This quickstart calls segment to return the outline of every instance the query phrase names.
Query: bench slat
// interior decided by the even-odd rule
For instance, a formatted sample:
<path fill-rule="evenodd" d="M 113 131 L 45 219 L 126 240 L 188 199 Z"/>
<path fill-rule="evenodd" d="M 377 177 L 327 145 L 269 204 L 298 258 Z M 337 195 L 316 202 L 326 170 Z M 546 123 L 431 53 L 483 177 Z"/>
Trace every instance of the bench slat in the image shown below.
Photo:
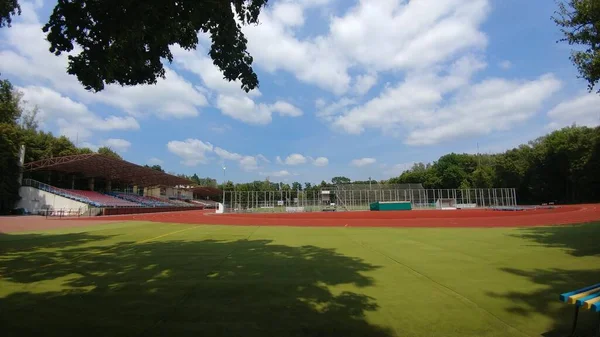
<path fill-rule="evenodd" d="M 596 298 L 600 299 L 600 292 L 595 292 L 595 293 L 588 295 L 582 298 L 579 298 L 576 302 L 577 306 L 583 306 L 587 309 L 589 309 L 589 306 L 594 303 L 596 302 Z M 590 305 L 586 306 L 585 303 L 590 302 L 588 301 L 592 301 Z"/>
<path fill-rule="evenodd" d="M 590 299 L 584 302 L 583 306 L 585 309 L 589 309 L 592 310 L 595 305 L 597 307 L 599 304 L 600 306 L 600 293 L 598 294 L 597 294 L 595 298 Z"/>
<path fill-rule="evenodd" d="M 593 289 L 598 288 L 600 287 L 600 283 L 577 290 L 561 294 L 560 296 L 560 300 L 564 302 L 569 302 L 569 298 L 571 297 Z M 580 296 L 575 299 L 577 299 L 584 296 Z"/>
<path fill-rule="evenodd" d="M 600 287 L 598 287 L 593 289 L 574 295 L 568 297 L 568 303 L 573 304 L 575 304 L 577 300 L 578 300 L 597 293 L 600 292 Z"/>

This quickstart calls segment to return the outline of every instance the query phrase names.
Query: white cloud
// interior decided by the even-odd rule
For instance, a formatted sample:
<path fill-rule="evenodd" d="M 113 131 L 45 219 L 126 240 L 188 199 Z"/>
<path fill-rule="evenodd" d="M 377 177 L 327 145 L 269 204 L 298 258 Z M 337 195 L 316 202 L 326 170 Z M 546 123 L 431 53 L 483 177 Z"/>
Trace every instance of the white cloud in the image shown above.
<path fill-rule="evenodd" d="M 277 112 L 282 116 L 297 117 L 302 115 L 302 111 L 291 104 L 283 101 L 277 101 L 274 105 L 256 104 L 250 97 L 242 95 L 219 95 L 217 99 L 216 106 L 220 109 L 222 113 L 233 118 L 249 124 L 265 125 L 271 122 L 273 112 Z"/>
<path fill-rule="evenodd" d="M 362 167 L 376 163 L 376 159 L 372 158 L 361 158 L 359 159 L 355 159 L 351 161 L 351 165 L 357 167 Z"/>
<path fill-rule="evenodd" d="M 223 160 L 237 161 L 241 168 L 246 171 L 256 170 L 259 166 L 259 160 L 264 160 L 262 161 L 269 162 L 262 154 L 255 156 L 241 155 L 241 154 L 228 151 L 219 147 L 215 147 L 214 152 L 217 156 Z"/>
<path fill-rule="evenodd" d="M 320 167 L 323 167 L 328 165 L 329 161 L 328 158 L 324 157 L 319 157 L 315 159 L 314 158 L 313 165 Z"/>
<path fill-rule="evenodd" d="M 286 26 L 301 26 L 304 24 L 304 20 L 303 9 L 301 5 L 297 3 L 285 2 L 276 2 L 272 9 L 274 18 L 282 24 Z"/>
<path fill-rule="evenodd" d="M 203 142 L 197 139 L 187 139 L 184 141 L 172 141 L 168 142 L 167 147 L 170 152 L 178 156 L 183 159 L 181 162 L 183 165 L 190 166 L 195 166 L 201 163 L 207 163 L 207 154 L 213 151 L 213 144 Z"/>
<path fill-rule="evenodd" d="M 272 177 L 286 177 L 292 175 L 289 171 L 285 170 L 279 170 L 281 171 L 267 172 L 263 172 L 259 173 L 263 176 Z"/>
<path fill-rule="evenodd" d="M 225 160 L 229 160 L 236 161 L 243 159 L 241 155 L 237 153 L 232 153 L 219 147 L 215 147 L 214 151 L 219 157 Z"/>
<path fill-rule="evenodd" d="M 574 124 L 581 126 L 588 126 L 592 127 L 600 125 L 600 96 L 594 92 L 590 93 L 585 93 L 566 101 L 562 102 L 549 111 L 547 115 L 551 122 L 547 126 L 548 128 L 557 129 Z"/>
<path fill-rule="evenodd" d="M 216 106 L 220 109 L 222 113 L 233 118 L 249 124 L 257 124 L 262 125 L 270 123 L 272 121 L 271 112 L 266 105 L 257 104 L 250 98 L 246 96 L 241 96 L 219 95 L 217 101 Z"/>
<path fill-rule="evenodd" d="M 31 86 L 16 88 L 23 93 L 23 99 L 26 103 L 27 108 L 30 109 L 34 106 L 38 106 L 39 110 L 38 119 L 41 125 L 51 127 L 54 122 L 59 129 L 59 133 L 73 139 L 86 139 L 92 135 L 93 131 L 136 130 L 140 129 L 140 126 L 136 119 L 130 116 L 111 116 L 101 117 L 89 110 L 86 105 L 75 101 L 47 87 Z"/>
<path fill-rule="evenodd" d="M 265 155 L 260 154 L 256 156 L 257 158 L 257 159 L 261 160 L 266 163 L 271 163 L 271 161 L 264 156 Z"/>
<path fill-rule="evenodd" d="M 229 131 L 232 129 L 230 125 L 226 124 L 222 124 L 218 125 L 215 125 L 211 127 L 211 129 L 213 132 L 221 134 Z"/>
<path fill-rule="evenodd" d="M 490 8 L 488 0 L 422 0 L 418 1 L 361 1 L 341 16 L 332 15 L 327 34 L 300 40 L 288 26 L 302 25 L 301 6 L 285 3 L 263 11 L 260 17 L 261 25 L 243 27 L 249 42 L 249 49 L 259 66 L 270 72 L 284 70 L 292 73 L 300 80 L 341 95 L 351 88 L 351 78 L 347 71 L 351 67 L 363 67 L 373 72 L 393 70 L 405 70 L 424 69 L 447 61 L 461 52 L 474 49 L 481 49 L 487 45 L 487 38 L 479 29 Z M 355 81 L 354 91 L 360 94 L 368 91 L 375 81 L 374 75 L 361 75 Z"/>
<path fill-rule="evenodd" d="M 103 142 L 103 145 L 108 147 L 118 152 L 125 152 L 130 148 L 131 144 L 132 143 L 128 141 L 123 139 L 115 138 L 111 138 L 106 140 Z"/>
<path fill-rule="evenodd" d="M 147 162 L 148 165 L 161 165 L 165 162 L 164 161 L 155 157 L 151 157 Z"/>
<path fill-rule="evenodd" d="M 392 177 L 396 177 L 400 175 L 405 171 L 410 170 L 415 163 L 416 162 L 410 162 L 406 163 L 402 163 L 393 165 L 390 167 L 383 167 L 385 168 L 384 172 L 387 176 Z"/>
<path fill-rule="evenodd" d="M 348 64 L 344 57 L 342 52 L 325 37 L 321 36 L 308 40 L 303 41 L 295 37 L 293 32 L 281 21 L 295 22 L 291 20 L 282 18 L 268 8 L 261 12 L 259 25 L 245 26 L 243 30 L 248 39 L 248 48 L 257 65 L 269 72 L 274 73 L 279 70 L 283 70 L 293 73 L 298 80 L 341 94 L 349 89 L 351 79 L 347 72 Z M 295 23 L 300 21 L 296 18 Z"/>
<path fill-rule="evenodd" d="M 358 134 L 369 128 L 379 129 L 384 132 L 405 135 L 405 143 L 412 145 L 429 145 L 462 137 L 486 134 L 494 131 L 505 130 L 532 117 L 541 107 L 544 102 L 560 89 L 561 82 L 550 74 L 528 81 L 518 80 L 488 79 L 475 84 L 469 84 L 472 74 L 484 68 L 485 64 L 476 57 L 468 55 L 456 61 L 448 70 L 438 69 L 409 73 L 404 81 L 393 87 L 388 87 L 377 97 L 360 106 L 326 117 L 335 127 L 352 134 Z"/>
<path fill-rule="evenodd" d="M 277 156 L 276 159 L 276 163 L 280 165 L 283 165 L 284 163 L 280 156 Z"/>
<path fill-rule="evenodd" d="M 216 107 L 225 115 L 248 124 L 259 125 L 264 125 L 269 124 L 272 120 L 272 114 L 277 112 L 280 116 L 297 117 L 302 115 L 302 111 L 288 102 L 282 101 L 278 101 L 272 104 L 256 103 L 254 100 L 262 95 L 258 89 L 254 89 L 248 93 L 242 92 L 240 80 L 228 81 L 224 79 L 221 71 L 214 65 L 212 60 L 206 56 L 206 47 L 200 44 L 197 51 L 187 51 L 179 47 L 174 47 L 173 52 L 175 63 L 198 76 L 215 97 L 213 104 Z"/>
<path fill-rule="evenodd" d="M 359 95 L 363 95 L 367 93 L 377 82 L 377 75 L 375 74 L 365 74 L 357 77 L 354 86 L 354 92 L 358 94 Z"/>
<path fill-rule="evenodd" d="M 252 170 L 256 170 L 258 167 L 258 161 L 256 157 L 250 156 L 245 156 L 239 161 L 241 169 L 248 171 Z"/>
<path fill-rule="evenodd" d="M 318 110 L 316 114 L 317 116 L 325 119 L 326 120 L 331 120 L 331 117 L 338 114 L 343 110 L 348 107 L 357 104 L 356 100 L 351 98 L 343 97 L 337 101 L 332 103 L 328 105 L 324 100 L 320 99 L 316 101 L 316 106 Z"/>
<path fill-rule="evenodd" d="M 295 153 L 297 154 L 292 154 L 288 156 L 285 160 L 285 164 L 291 166 L 304 164 L 307 162 L 307 158 L 305 156 Z"/>
<path fill-rule="evenodd" d="M 293 105 L 287 102 L 283 101 L 278 101 L 273 104 L 270 107 L 271 110 L 278 113 L 282 116 L 297 117 L 301 116 L 303 114 L 302 111 Z"/>
<path fill-rule="evenodd" d="M 90 95 L 89 100 L 114 106 L 119 108 L 135 116 L 146 115 L 150 113 L 162 118 L 180 118 L 195 117 L 199 115 L 199 108 L 208 105 L 206 97 L 195 87 L 171 69 L 166 68 L 165 79 L 159 79 L 155 85 L 143 85 L 123 87 L 114 85 L 107 86 L 105 90 L 94 95 Z"/>
<path fill-rule="evenodd" d="M 512 65 L 511 61 L 507 60 L 505 60 L 501 62 L 500 61 L 499 65 L 501 68 L 507 70 L 511 68 L 512 66 Z"/>
<path fill-rule="evenodd" d="M 476 135 L 488 134 L 494 131 L 508 130 L 513 125 L 524 122 L 532 117 L 541 109 L 542 103 L 552 96 L 560 88 L 561 84 L 553 75 L 544 75 L 536 80 L 525 82 L 517 82 L 498 79 L 486 80 L 463 91 L 454 98 L 454 103 L 434 113 L 437 117 L 434 124 L 420 126 L 412 130 L 406 139 L 406 143 L 412 145 L 427 145 L 439 143 L 446 140 Z"/>
<path fill-rule="evenodd" d="M 487 41 L 486 36 L 479 30 L 479 26 L 487 16 L 489 5 L 487 0 L 462 1 L 458 0 L 421 0 L 408 2 L 388 1 L 362 1 L 342 17 L 334 17 L 330 25 L 331 38 L 336 46 L 341 48 L 352 60 L 372 69 L 383 71 L 397 69 L 407 69 L 424 68 L 445 60 L 462 50 L 485 47 Z"/>

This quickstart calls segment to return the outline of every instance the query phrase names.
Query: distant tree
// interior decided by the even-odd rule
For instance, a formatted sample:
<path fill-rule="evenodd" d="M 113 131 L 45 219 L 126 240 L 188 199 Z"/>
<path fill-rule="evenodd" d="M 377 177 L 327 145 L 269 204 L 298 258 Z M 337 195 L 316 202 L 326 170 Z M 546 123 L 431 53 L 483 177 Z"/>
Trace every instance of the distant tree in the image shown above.
<path fill-rule="evenodd" d="M 123 160 L 123 158 L 109 147 L 103 146 L 104 147 L 100 147 L 97 151 L 97 153 L 116 159 Z"/>
<path fill-rule="evenodd" d="M 343 176 L 339 176 L 332 178 L 332 184 L 337 185 L 345 184 L 349 184 L 351 183 L 351 179 L 348 178 Z"/>
<path fill-rule="evenodd" d="M 90 154 L 94 153 L 94 151 L 88 148 L 84 148 L 86 147 L 82 148 L 79 148 L 78 150 L 79 154 Z"/>
<path fill-rule="evenodd" d="M 19 123 L 22 129 L 30 131 L 37 131 L 37 130 L 39 126 L 38 121 L 39 108 L 36 104 L 33 109 L 29 110 L 22 110 L 22 112 Z"/>
<path fill-rule="evenodd" d="M 492 188 L 494 184 L 494 169 L 490 166 L 484 166 L 478 168 L 474 171 L 472 175 L 473 187 L 478 188 Z"/>
<path fill-rule="evenodd" d="M 195 174 L 190 177 L 190 180 L 199 185 L 200 185 L 200 179 L 197 174 L 193 173 Z"/>
<path fill-rule="evenodd" d="M 240 80 L 242 89 L 246 92 L 258 87 L 258 78 L 251 66 L 253 59 L 247 51 L 247 41 L 241 29 L 243 25 L 258 23 L 258 17 L 261 10 L 267 4 L 267 0 L 175 1 L 110 1 L 81 0 L 58 2 L 43 29 L 50 44 L 50 51 L 56 55 L 73 52 L 76 46 L 81 46 L 77 53 L 69 56 L 67 72 L 76 76 L 87 90 L 102 91 L 106 84 L 117 83 L 123 85 L 152 84 L 165 75 L 163 60 L 173 61 L 170 49 L 174 44 L 188 50 L 197 48 L 199 32 L 211 34 L 212 43 L 209 54 L 215 64 L 223 73 L 224 78 L 230 81 Z M 11 24 L 11 16 L 20 14 L 20 8 L 17 0 L 0 0 L 0 27 Z"/>
<path fill-rule="evenodd" d="M 293 182 L 292 185 L 292 190 L 299 191 L 303 190 L 302 189 L 302 187 L 301 183 L 297 182 Z"/>
<path fill-rule="evenodd" d="M 588 82 L 588 90 L 592 91 L 600 79 L 600 0 L 567 0 L 569 1 L 559 3 L 559 8 L 552 20 L 560 27 L 564 37 L 559 41 L 564 41 L 571 45 L 583 47 L 572 51 L 570 59 L 577 68 L 580 76 Z"/>
<path fill-rule="evenodd" d="M 5 213 L 13 208 L 16 201 L 20 200 L 18 178 L 19 174 L 18 157 L 20 145 L 23 136 L 22 131 L 17 123 L 21 114 L 21 109 L 19 105 L 21 97 L 20 93 L 16 91 L 8 80 L 0 80 L 0 180 L 0 212 Z M 0 4 L 0 15 L 4 9 Z"/>
<path fill-rule="evenodd" d="M 17 122 L 21 116 L 21 109 L 20 105 L 21 103 L 22 93 L 18 92 L 13 86 L 10 81 L 6 80 L 0 80 L 0 123 L 4 123 L 13 125 L 17 123 Z"/>
<path fill-rule="evenodd" d="M 6 213 L 14 207 L 15 202 L 19 200 L 19 188 L 18 179 L 19 173 L 18 156 L 20 137 L 20 130 L 16 125 L 7 123 L 0 123 L 0 172 L 3 172 L 0 175 L 0 213 Z"/>

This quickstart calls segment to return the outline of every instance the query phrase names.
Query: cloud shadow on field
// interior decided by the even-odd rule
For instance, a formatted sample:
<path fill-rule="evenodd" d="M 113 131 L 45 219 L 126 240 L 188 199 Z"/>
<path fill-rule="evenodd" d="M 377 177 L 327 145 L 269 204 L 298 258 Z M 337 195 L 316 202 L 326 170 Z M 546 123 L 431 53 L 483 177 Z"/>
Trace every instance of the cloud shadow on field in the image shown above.
<path fill-rule="evenodd" d="M 89 245 L 95 240 L 105 240 L 110 237 L 83 234 L 47 235 L 36 240 L 7 240 L 5 236 L 0 243 L 13 242 L 10 252 L 4 250 L 0 256 L 0 321 L 4 336 L 64 336 L 68 335 L 101 336 L 353 336 L 385 337 L 393 335 L 390 330 L 367 322 L 366 313 L 379 308 L 373 298 L 352 291 L 333 292 L 329 286 L 351 284 L 358 288 L 372 286 L 375 282 L 364 273 L 380 268 L 360 259 L 339 254 L 335 250 L 311 246 L 294 247 L 274 244 L 271 240 L 206 241 L 168 241 L 139 244 L 122 243 L 106 246 Z M 17 242 L 23 242 L 23 249 L 17 248 Z"/>

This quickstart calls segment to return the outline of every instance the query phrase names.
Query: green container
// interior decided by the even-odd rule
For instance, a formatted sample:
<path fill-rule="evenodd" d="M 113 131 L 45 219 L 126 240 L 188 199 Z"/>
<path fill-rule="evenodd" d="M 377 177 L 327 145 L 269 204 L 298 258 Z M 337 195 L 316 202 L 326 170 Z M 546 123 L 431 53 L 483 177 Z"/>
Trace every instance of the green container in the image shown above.
<path fill-rule="evenodd" d="M 370 204 L 370 210 L 373 211 L 399 211 L 412 210 L 412 206 L 411 202 L 405 201 L 407 202 L 375 202 Z"/>

